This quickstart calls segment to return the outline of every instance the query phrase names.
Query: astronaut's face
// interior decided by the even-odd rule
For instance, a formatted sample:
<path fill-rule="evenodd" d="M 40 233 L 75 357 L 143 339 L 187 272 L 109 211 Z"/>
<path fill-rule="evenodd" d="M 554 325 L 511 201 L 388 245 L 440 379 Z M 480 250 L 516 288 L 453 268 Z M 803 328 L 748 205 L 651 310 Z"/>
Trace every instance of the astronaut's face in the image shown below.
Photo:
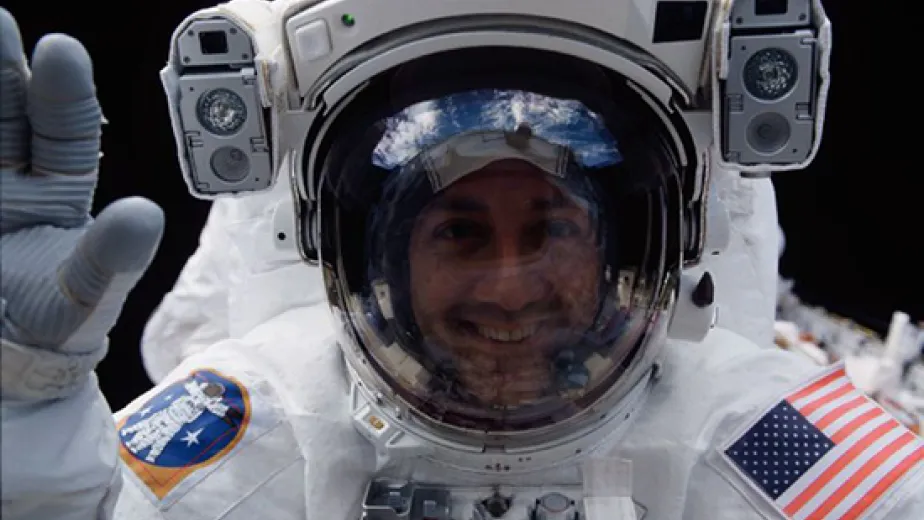
<path fill-rule="evenodd" d="M 585 205 L 549 181 L 546 174 L 523 161 L 501 160 L 456 182 L 442 192 L 423 210 L 412 232 L 409 251 L 411 295 L 415 318 L 428 348 L 435 349 L 450 357 L 466 390 L 490 405 L 513 406 L 538 398 L 551 382 L 550 357 L 563 345 L 571 345 L 587 331 L 596 314 L 601 261 L 594 223 Z"/>

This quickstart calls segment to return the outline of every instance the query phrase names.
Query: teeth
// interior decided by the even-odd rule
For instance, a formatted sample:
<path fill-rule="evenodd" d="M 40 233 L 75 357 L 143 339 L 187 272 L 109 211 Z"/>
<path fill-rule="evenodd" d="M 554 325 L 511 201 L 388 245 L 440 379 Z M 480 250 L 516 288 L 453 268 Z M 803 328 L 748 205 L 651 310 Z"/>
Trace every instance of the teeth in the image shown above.
<path fill-rule="evenodd" d="M 491 340 L 505 342 L 514 342 L 521 341 L 531 336 L 536 332 L 538 325 L 530 325 L 514 330 L 499 330 L 479 325 L 475 325 L 479 334 Z"/>

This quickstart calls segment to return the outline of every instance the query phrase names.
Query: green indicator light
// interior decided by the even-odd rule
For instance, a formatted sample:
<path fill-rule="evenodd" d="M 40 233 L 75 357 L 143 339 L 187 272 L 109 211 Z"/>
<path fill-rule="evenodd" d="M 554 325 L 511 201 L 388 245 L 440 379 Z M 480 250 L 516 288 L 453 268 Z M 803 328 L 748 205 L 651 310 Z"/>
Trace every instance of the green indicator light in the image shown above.
<path fill-rule="evenodd" d="M 349 14 L 343 14 L 341 18 L 342 23 L 347 27 L 351 27 L 355 25 L 356 21 L 355 17 L 353 15 Z"/>

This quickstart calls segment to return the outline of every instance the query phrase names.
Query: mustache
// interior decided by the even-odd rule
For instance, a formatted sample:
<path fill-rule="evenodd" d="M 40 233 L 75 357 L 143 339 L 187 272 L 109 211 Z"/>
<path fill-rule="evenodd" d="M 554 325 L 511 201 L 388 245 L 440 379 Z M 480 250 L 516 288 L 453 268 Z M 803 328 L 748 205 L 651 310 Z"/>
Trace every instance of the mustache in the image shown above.
<path fill-rule="evenodd" d="M 531 303 L 522 308 L 512 311 L 504 308 L 497 304 L 485 302 L 475 303 L 461 303 L 453 306 L 448 310 L 447 315 L 453 318 L 468 321 L 501 321 L 513 323 L 545 318 L 550 315 L 562 312 L 565 306 L 561 299 L 555 298 Z"/>

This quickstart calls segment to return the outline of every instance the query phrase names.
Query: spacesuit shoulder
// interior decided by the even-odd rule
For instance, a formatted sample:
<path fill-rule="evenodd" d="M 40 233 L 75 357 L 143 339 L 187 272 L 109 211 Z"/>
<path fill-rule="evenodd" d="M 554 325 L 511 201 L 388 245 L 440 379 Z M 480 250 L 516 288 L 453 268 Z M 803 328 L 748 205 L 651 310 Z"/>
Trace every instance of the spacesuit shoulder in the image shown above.
<path fill-rule="evenodd" d="M 761 349 L 728 332 L 716 331 L 699 351 L 674 352 L 673 362 L 684 362 L 665 373 L 669 385 L 675 385 L 664 412 L 681 412 L 688 420 L 673 440 L 683 447 L 680 459 L 687 459 L 684 518 L 923 518 L 921 492 L 924 481 L 924 443 L 850 383 L 843 366 L 818 367 L 789 352 Z M 698 345 L 682 345 L 683 349 L 696 349 Z M 682 462 L 673 469 L 685 471 Z"/>
<path fill-rule="evenodd" d="M 304 494 L 305 462 L 298 418 L 306 405 L 323 397 L 299 397 L 298 379 L 311 378 L 311 373 L 299 373 L 312 358 L 312 353 L 337 347 L 306 334 L 303 326 L 297 335 L 291 323 L 305 323 L 307 309 L 296 309 L 265 323 L 244 338 L 224 340 L 182 362 L 157 385 L 115 415 L 124 480 L 115 518 L 152 518 L 201 520 L 266 518 L 302 520 L 306 519 Z M 145 511 L 157 512 L 162 516 L 153 516 Z"/>

